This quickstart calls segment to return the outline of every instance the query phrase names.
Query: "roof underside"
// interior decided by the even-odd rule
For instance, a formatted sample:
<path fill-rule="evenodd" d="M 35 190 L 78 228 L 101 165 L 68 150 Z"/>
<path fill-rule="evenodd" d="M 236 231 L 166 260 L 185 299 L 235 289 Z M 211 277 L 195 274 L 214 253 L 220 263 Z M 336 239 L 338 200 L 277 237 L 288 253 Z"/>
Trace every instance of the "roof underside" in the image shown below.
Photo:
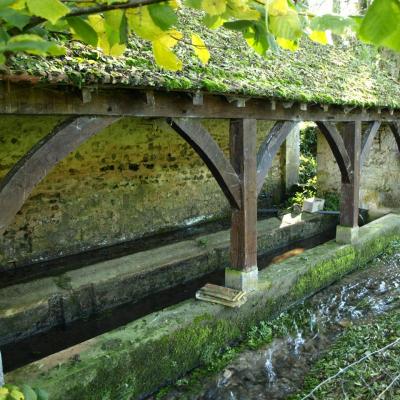
<path fill-rule="evenodd" d="M 374 48 L 359 44 L 339 44 L 335 46 L 322 46 L 303 39 L 299 51 L 291 52 L 282 50 L 275 54 L 270 54 L 264 59 L 249 48 L 240 34 L 220 28 L 216 31 L 212 31 L 199 24 L 199 13 L 186 12 L 181 17 L 183 31 L 200 33 L 210 50 L 211 56 L 209 64 L 204 67 L 185 45 L 178 47 L 178 55 L 184 59 L 184 70 L 179 72 L 173 72 L 162 70 L 155 64 L 149 43 L 133 38 L 124 56 L 119 58 L 107 57 L 97 50 L 84 46 L 77 42 L 71 42 L 66 56 L 61 58 L 44 58 L 19 55 L 11 59 L 8 72 L 0 79 L 4 79 L 21 80 L 25 79 L 42 84 L 54 83 L 78 86 L 97 85 L 113 85 L 136 88 L 154 88 L 166 90 L 203 90 L 213 93 L 252 97 L 272 98 L 284 101 L 386 107 L 400 108 L 400 84 L 391 71 L 398 71 L 394 59 L 384 57 Z M 14 75 L 22 74 L 19 78 Z"/>

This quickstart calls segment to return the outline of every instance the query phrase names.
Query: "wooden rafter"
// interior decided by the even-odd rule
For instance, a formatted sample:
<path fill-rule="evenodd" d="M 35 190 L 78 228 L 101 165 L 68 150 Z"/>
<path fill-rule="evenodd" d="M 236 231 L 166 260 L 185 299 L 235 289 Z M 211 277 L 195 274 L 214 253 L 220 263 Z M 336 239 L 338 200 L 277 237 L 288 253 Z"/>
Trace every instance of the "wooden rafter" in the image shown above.
<path fill-rule="evenodd" d="M 56 164 L 77 148 L 89 138 L 119 119 L 118 117 L 74 117 L 68 119 L 59 125 L 49 134 L 29 151 L 8 173 L 4 179 L 0 182 L 0 234 L 2 234 L 7 227 L 12 221 L 34 188 L 50 171 Z"/>
<path fill-rule="evenodd" d="M 168 123 L 180 136 L 190 144 L 199 155 L 210 170 L 233 208 L 241 209 L 241 200 L 240 183 L 239 178 L 231 164 L 227 159 L 218 145 L 209 133 L 203 126 L 200 121 L 191 119 L 167 119 Z"/>
<path fill-rule="evenodd" d="M 296 122 L 290 121 L 278 121 L 274 126 L 270 132 L 266 137 L 262 143 L 259 149 L 257 156 L 257 195 L 261 192 L 264 181 L 267 174 L 272 164 L 273 158 L 275 157 L 283 143 L 296 124 Z"/>
<path fill-rule="evenodd" d="M 381 121 L 375 121 L 370 123 L 363 135 L 362 140 L 361 148 L 360 163 L 361 167 L 363 166 L 367 158 L 369 153 L 375 137 L 381 125 Z"/>
<path fill-rule="evenodd" d="M 201 93 L 202 101 L 198 101 L 199 93 L 195 99 L 192 93 L 167 91 L 153 91 L 149 101 L 149 90 L 137 89 L 130 89 L 99 87 L 82 89 L 90 92 L 90 96 L 83 96 L 80 90 L 51 87 L 38 87 L 9 83 L 5 85 L 0 83 L 0 114 L 25 115 L 104 115 L 141 117 L 180 118 L 251 118 L 259 120 L 316 121 L 322 121 L 349 122 L 358 120 L 363 121 L 394 121 L 400 119 L 400 110 L 391 110 L 387 108 L 374 108 L 366 110 L 361 107 L 354 107 L 350 110 L 340 105 L 307 104 L 304 108 L 304 103 L 296 102 L 280 102 L 276 100 L 259 98 L 237 99 L 233 101 L 225 96 L 206 93 Z"/>
<path fill-rule="evenodd" d="M 334 124 L 330 122 L 317 121 L 316 123 L 328 142 L 336 160 L 338 165 L 341 172 L 343 182 L 351 182 L 351 176 L 352 164 L 349 156 L 347 152 L 345 144 L 342 137 Z"/>

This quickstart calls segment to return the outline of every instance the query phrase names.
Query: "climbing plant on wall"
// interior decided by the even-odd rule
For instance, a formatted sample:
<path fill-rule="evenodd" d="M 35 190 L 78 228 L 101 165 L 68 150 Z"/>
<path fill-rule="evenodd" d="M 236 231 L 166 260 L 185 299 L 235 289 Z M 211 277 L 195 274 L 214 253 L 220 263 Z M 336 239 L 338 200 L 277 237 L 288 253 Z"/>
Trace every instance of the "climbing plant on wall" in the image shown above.
<path fill-rule="evenodd" d="M 65 40 L 78 40 L 92 46 L 101 48 L 105 54 L 115 56 L 122 55 L 128 43 L 129 34 L 133 34 L 151 42 L 155 61 L 161 67 L 171 70 L 179 70 L 183 68 L 183 62 L 173 50 L 180 41 L 190 46 L 199 59 L 206 65 L 210 57 L 210 51 L 198 32 L 193 32 L 187 37 L 178 29 L 179 11 L 182 7 L 198 9 L 204 12 L 203 24 L 209 28 L 216 29 L 222 26 L 228 29 L 241 32 L 250 47 L 263 56 L 268 56 L 268 51 L 280 48 L 295 50 L 299 45 L 300 38 L 306 34 L 313 41 L 323 44 L 330 44 L 332 34 L 341 35 L 349 31 L 354 32 L 362 41 L 400 51 L 400 0 L 376 0 L 368 7 L 364 16 L 345 17 L 336 15 L 317 16 L 310 13 L 302 1 L 298 0 L 145 0 L 94 0 L 90 1 L 78 0 L 0 0 L 0 64 L 6 63 L 8 55 L 18 52 L 25 52 L 29 54 L 59 56 L 66 52 L 60 36 Z"/>

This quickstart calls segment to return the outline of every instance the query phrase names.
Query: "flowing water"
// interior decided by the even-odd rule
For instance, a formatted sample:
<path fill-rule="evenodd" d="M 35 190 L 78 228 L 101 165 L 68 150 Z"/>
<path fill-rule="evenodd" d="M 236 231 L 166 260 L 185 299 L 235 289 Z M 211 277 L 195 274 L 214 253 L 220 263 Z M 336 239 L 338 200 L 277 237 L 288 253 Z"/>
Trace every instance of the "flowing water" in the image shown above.
<path fill-rule="evenodd" d="M 310 368 L 348 326 L 370 322 L 380 315 L 400 307 L 400 253 L 389 257 L 376 258 L 369 268 L 352 274 L 326 289 L 318 293 L 298 308 L 301 318 L 297 319 L 296 310 L 286 315 L 286 331 L 267 345 L 257 350 L 245 350 L 222 371 L 215 375 L 202 378 L 194 393 L 192 388 L 176 387 L 164 398 L 170 400 L 180 399 L 201 400 L 267 400 L 284 399 L 301 388 L 304 377 Z M 299 327 L 297 321 L 302 321 Z"/>

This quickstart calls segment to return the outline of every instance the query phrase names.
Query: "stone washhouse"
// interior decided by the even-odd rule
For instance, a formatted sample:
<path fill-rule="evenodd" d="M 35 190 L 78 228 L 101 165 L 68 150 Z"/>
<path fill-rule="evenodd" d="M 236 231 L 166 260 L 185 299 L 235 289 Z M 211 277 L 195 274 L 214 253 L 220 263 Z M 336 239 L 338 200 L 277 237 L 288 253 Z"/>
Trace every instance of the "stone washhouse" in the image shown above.
<path fill-rule="evenodd" d="M 182 72 L 165 72 L 155 65 L 149 44 L 133 38 L 123 58 L 107 57 L 97 50 L 72 41 L 64 58 L 44 58 L 22 55 L 13 56 L 0 76 L 0 273 L 9 274 L 46 262 L 50 269 L 53 260 L 122 243 L 174 228 L 223 217 L 230 213 L 230 241 L 222 244 L 213 236 L 215 247 L 226 250 L 225 286 L 250 292 L 256 290 L 258 283 L 257 248 L 261 240 L 268 241 L 276 226 L 265 221 L 257 224 L 257 204 L 261 194 L 266 206 L 278 203 L 289 179 L 293 153 L 288 139 L 301 121 L 315 122 L 321 132 L 318 141 L 318 177 L 322 190 L 339 191 L 341 198 L 340 220 L 336 233 L 336 243 L 353 244 L 359 240 L 359 207 L 392 210 L 398 208 L 400 161 L 400 87 L 396 60 L 360 43 L 344 43 L 324 47 L 304 40 L 299 50 L 293 53 L 282 50 L 263 59 L 250 49 L 239 34 L 221 29 L 212 32 L 198 24 L 196 15 L 183 16 L 184 30 L 200 30 L 213 56 L 205 67 L 183 46 L 177 52 L 185 60 Z M 38 282 L 22 305 L 7 313 L 23 291 L 22 287 L 9 297 L 6 286 L 0 301 L 0 344 L 57 326 L 59 318 L 51 311 L 50 290 L 71 290 L 71 281 L 60 279 L 55 289 Z M 62 304 L 64 323 L 69 312 L 77 319 L 76 303 Z M 109 261 L 110 268 L 137 268 L 116 260 Z M 86 291 L 79 300 L 82 308 L 88 307 L 90 294 Z M 103 290 L 101 300 L 112 303 L 115 295 Z M 35 301 L 35 287 L 39 293 L 46 291 L 46 301 Z M 119 299 L 119 304 L 133 300 L 131 291 Z M 179 263 L 175 275 L 188 274 Z M 137 257 L 138 272 L 145 260 Z"/>

